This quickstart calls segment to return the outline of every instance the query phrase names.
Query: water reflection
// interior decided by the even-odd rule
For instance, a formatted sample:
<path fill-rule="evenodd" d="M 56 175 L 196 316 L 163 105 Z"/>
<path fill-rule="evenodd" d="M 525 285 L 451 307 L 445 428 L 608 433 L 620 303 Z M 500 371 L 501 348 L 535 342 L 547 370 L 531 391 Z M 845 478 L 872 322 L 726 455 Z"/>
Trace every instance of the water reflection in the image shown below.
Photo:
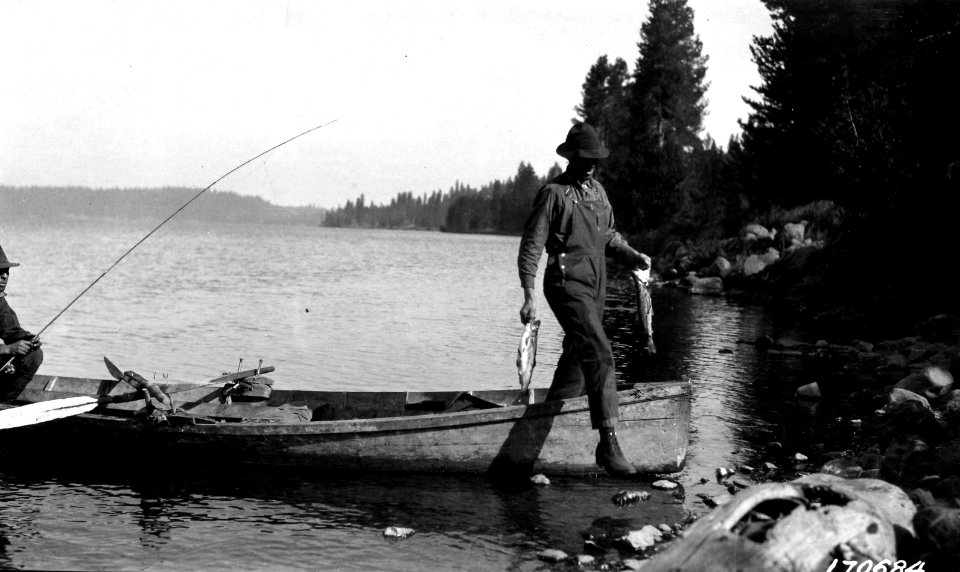
<path fill-rule="evenodd" d="M 674 523 L 683 519 L 684 511 L 671 496 L 655 491 L 649 502 L 629 509 L 615 508 L 609 498 L 627 484 L 616 480 L 556 479 L 550 487 L 536 488 L 527 483 L 491 481 L 480 476 L 383 474 L 324 474 L 318 471 L 249 471 L 241 473 L 207 470 L 158 468 L 147 475 L 141 469 L 20 469 L 1 467 L 0 493 L 7 499 L 0 509 L 2 528 L 17 555 L 6 560 L 19 566 L 43 563 L 45 567 L 129 569 L 133 561 L 152 569 L 202 569 L 245 569 L 322 567 L 332 569 L 368 569 L 420 570 L 430 561 L 445 569 L 533 569 L 538 551 L 555 547 L 575 553 L 582 549 L 582 532 L 591 527 L 636 528 L 652 522 Z M 383 538 L 382 531 L 390 525 L 416 529 L 416 542 L 397 542 Z M 59 549 L 53 557 L 48 552 L 53 538 Z"/>
<path fill-rule="evenodd" d="M 142 548 L 157 549 L 170 541 L 172 525 L 169 516 L 172 503 L 163 498 L 145 495 L 140 497 L 139 512 L 136 522 L 142 532 L 139 538 Z"/>
<path fill-rule="evenodd" d="M 800 351 L 772 352 L 759 351 L 752 343 L 761 335 L 811 344 L 821 337 L 810 324 L 798 323 L 795 317 L 786 318 L 767 308 L 740 304 L 721 297 L 692 296 L 672 288 L 653 289 L 654 329 L 658 353 L 651 357 L 642 353 L 639 332 L 634 324 L 635 310 L 630 283 L 615 280 L 608 321 L 622 383 L 679 379 L 693 381 L 692 436 L 687 466 L 682 476 L 687 484 L 696 488 L 701 477 L 711 478 L 715 468 L 754 461 L 771 440 L 782 443 L 784 455 L 802 451 L 809 456 L 814 447 L 832 450 L 848 448 L 859 437 L 857 425 L 850 420 L 870 414 L 871 405 L 839 394 L 815 403 L 796 399 L 795 389 L 814 380 L 828 387 L 842 387 L 846 395 L 853 381 L 845 378 L 844 364 L 837 359 L 803 355 Z"/>

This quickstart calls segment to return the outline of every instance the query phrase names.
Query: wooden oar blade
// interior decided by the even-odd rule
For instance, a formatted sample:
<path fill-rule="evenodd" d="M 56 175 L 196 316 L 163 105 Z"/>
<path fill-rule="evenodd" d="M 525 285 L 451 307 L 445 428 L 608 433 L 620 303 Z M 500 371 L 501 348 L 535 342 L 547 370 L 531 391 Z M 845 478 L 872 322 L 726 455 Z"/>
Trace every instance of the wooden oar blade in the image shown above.
<path fill-rule="evenodd" d="M 35 424 L 89 412 L 96 408 L 99 403 L 97 399 L 89 396 L 78 396 L 67 398 L 33 403 L 0 411 L 0 429 L 12 428 Z"/>

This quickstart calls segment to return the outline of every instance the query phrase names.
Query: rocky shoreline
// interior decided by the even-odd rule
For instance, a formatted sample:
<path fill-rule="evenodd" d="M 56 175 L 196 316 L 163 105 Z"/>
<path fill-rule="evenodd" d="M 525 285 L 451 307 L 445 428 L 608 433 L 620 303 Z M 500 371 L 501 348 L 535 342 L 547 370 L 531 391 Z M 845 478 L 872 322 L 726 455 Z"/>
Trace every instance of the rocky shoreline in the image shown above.
<path fill-rule="evenodd" d="M 787 451 L 775 441 L 756 453 L 752 465 L 719 469 L 729 474 L 729 494 L 709 501 L 722 507 L 737 498 L 738 493 L 766 483 L 794 483 L 820 475 L 865 487 L 887 487 L 887 494 L 872 496 L 867 502 L 866 513 L 889 514 L 889 504 L 909 499 L 909 506 L 896 523 L 880 517 L 897 530 L 893 562 L 904 561 L 908 566 L 924 561 L 927 570 L 960 570 L 960 385 L 953 383 L 960 373 L 960 318 L 952 314 L 940 314 L 917 323 L 911 336 L 873 341 L 855 339 L 843 342 L 820 340 L 811 345 L 763 336 L 737 342 L 755 345 L 756 351 L 793 353 L 812 360 L 827 360 L 853 383 L 812 380 L 796 389 L 796 398 L 810 403 L 847 398 L 869 406 L 873 413 L 845 422 L 856 425 L 864 437 L 856 448 L 840 451 L 824 450 L 820 444 L 811 442 L 810 451 Z M 677 287 L 692 294 L 723 295 L 762 303 L 785 297 L 798 304 L 800 309 L 853 321 L 864 312 L 850 307 L 829 307 L 816 299 L 822 285 L 822 241 L 812 241 L 794 226 L 782 252 L 773 247 L 776 233 L 752 224 L 745 229 L 748 240 L 727 240 L 724 245 L 744 252 L 730 262 L 719 252 L 680 245 L 659 263 L 664 286 Z M 820 570 L 843 550 L 836 548 L 819 562 L 796 570 Z M 645 561 L 645 570 L 668 569 L 668 559 Z M 860 554 L 859 561 L 871 558 L 875 564 L 883 559 L 880 554 Z M 832 547 L 849 546 L 838 537 Z"/>
<path fill-rule="evenodd" d="M 827 357 L 838 361 L 858 383 L 838 388 L 814 380 L 796 389 L 796 398 L 809 401 L 850 397 L 874 409 L 866 418 L 846 420 L 859 427 L 864 437 L 857 448 L 840 451 L 823 450 L 812 442 L 808 452 L 788 451 L 774 441 L 757 454 L 756 467 L 734 467 L 732 475 L 741 475 L 751 483 L 801 482 L 822 474 L 857 487 L 884 488 L 884 494 L 869 497 L 860 515 L 846 515 L 853 520 L 867 513 L 896 530 L 894 553 L 859 554 L 859 560 L 872 559 L 875 564 L 885 556 L 910 563 L 925 562 L 928 570 L 960 570 L 960 392 L 953 380 L 960 369 L 960 318 L 943 313 L 917 324 L 915 335 L 873 343 L 860 340 L 838 345 L 823 340 L 809 346 L 762 337 L 750 342 L 763 352 L 796 352 L 812 358 Z M 911 506 L 892 509 L 906 498 Z M 842 546 L 848 540 L 837 537 L 833 546 Z M 819 565 L 797 569 L 824 570 Z M 901 516 L 892 520 L 884 515 L 896 513 Z M 737 499 L 732 495 L 720 504 Z M 824 558 L 841 557 L 827 553 Z"/>
<path fill-rule="evenodd" d="M 809 402 L 852 397 L 874 408 L 871 415 L 846 421 L 856 425 L 865 437 L 856 448 L 839 451 L 825 450 L 821 444 L 811 443 L 807 452 L 791 450 L 774 441 L 754 453 L 749 464 L 717 468 L 715 475 L 703 476 L 700 483 L 715 482 L 728 492 L 716 495 L 697 494 L 710 511 L 672 525 L 655 522 L 619 535 L 585 536 L 584 553 L 572 556 L 554 549 L 539 553 L 542 560 L 598 570 L 766 570 L 827 571 L 835 559 L 839 570 L 847 569 L 843 562 L 872 562 L 871 570 L 918 570 L 960 570 L 960 389 L 954 385 L 954 374 L 960 367 L 960 318 L 944 313 L 917 325 L 917 335 L 873 343 L 861 340 L 843 344 L 821 341 L 808 345 L 765 337 L 739 342 L 752 345 L 760 352 L 786 352 L 816 359 L 829 358 L 860 380 L 855 385 L 836 388 L 814 381 L 796 388 L 796 398 Z M 650 494 L 640 490 L 623 490 L 610 500 L 621 507 L 646 501 Z M 668 478 L 651 483 L 653 488 L 670 489 L 681 499 L 684 488 Z M 550 484 L 541 477 L 534 484 Z M 886 560 L 886 568 L 873 567 Z"/>
<path fill-rule="evenodd" d="M 848 337 L 862 337 L 882 331 L 891 336 L 910 329 L 916 321 L 944 310 L 930 311 L 926 300 L 919 299 L 910 304 L 892 301 L 890 283 L 902 281 L 893 266 L 882 281 L 852 273 L 849 246 L 843 247 L 833 220 L 835 215 L 821 213 L 816 221 L 785 222 L 780 233 L 756 223 L 745 226 L 737 237 L 702 242 L 674 241 L 666 245 L 653 259 L 653 275 L 661 286 L 678 288 L 692 294 L 724 296 L 738 301 L 775 307 L 829 326 L 831 330 L 847 332 Z M 641 238 L 631 238 L 641 244 Z"/>
<path fill-rule="evenodd" d="M 702 477 L 701 484 L 714 481 L 728 492 L 698 497 L 711 511 L 672 525 L 654 523 L 610 537 L 585 539 L 584 553 L 573 557 L 559 551 L 543 551 L 540 559 L 591 569 L 648 571 L 708 569 L 721 571 L 789 569 L 799 571 L 847 570 L 848 563 L 856 562 L 854 569 L 889 572 L 960 570 L 960 385 L 953 382 L 960 373 L 960 317 L 941 313 L 916 324 L 912 335 L 888 339 L 819 340 L 814 345 L 763 336 L 737 343 L 753 345 L 758 352 L 785 353 L 831 363 L 843 376 L 813 380 L 796 388 L 795 398 L 811 404 L 851 398 L 871 413 L 843 421 L 856 427 L 862 438 L 850 449 L 836 451 L 812 441 L 807 451 L 789 450 L 776 441 L 751 454 L 749 464 L 717 468 L 717 474 Z M 775 233 L 750 225 L 746 237 L 725 241 L 717 249 L 676 245 L 654 265 L 661 287 L 676 287 L 692 294 L 729 296 L 763 303 L 787 298 L 802 311 L 812 308 L 852 322 L 862 313 L 853 308 L 829 307 L 820 302 L 823 241 L 812 241 L 794 228 L 789 242 L 781 242 L 782 251 L 774 248 Z M 645 501 L 644 492 L 623 490 L 611 500 L 619 506 Z M 723 256 L 725 250 L 741 252 L 732 261 Z M 684 497 L 681 486 L 674 494 Z"/>

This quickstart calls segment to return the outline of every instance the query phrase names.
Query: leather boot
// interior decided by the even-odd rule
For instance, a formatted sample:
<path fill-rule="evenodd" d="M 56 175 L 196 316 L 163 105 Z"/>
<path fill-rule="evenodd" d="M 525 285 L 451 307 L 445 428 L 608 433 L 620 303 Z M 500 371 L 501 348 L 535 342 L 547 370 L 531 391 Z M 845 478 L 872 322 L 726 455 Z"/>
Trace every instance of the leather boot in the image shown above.
<path fill-rule="evenodd" d="M 596 463 L 607 471 L 612 476 L 634 475 L 637 471 L 635 467 L 626 459 L 621 450 L 616 435 L 615 430 L 611 428 L 600 429 L 600 441 L 596 449 Z"/>

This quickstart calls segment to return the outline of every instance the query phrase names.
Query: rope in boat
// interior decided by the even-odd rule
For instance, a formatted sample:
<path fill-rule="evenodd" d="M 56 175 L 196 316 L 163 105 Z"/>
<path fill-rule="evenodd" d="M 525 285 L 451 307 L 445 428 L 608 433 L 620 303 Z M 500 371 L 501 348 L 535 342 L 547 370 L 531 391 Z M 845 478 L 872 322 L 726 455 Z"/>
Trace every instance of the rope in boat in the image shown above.
<path fill-rule="evenodd" d="M 178 214 L 194 201 L 225 178 L 246 165 L 301 137 L 335 122 L 337 120 L 333 120 L 311 128 L 280 143 L 275 145 L 243 162 L 231 169 L 204 188 L 176 210 L 125 252 L 108 268 L 74 298 L 36 334 L 32 337 L 32 341 L 38 340 L 41 335 L 75 303 L 135 249 L 164 225 Z M 9 359 L 0 370 L 7 368 L 14 360 L 15 356 Z"/>

